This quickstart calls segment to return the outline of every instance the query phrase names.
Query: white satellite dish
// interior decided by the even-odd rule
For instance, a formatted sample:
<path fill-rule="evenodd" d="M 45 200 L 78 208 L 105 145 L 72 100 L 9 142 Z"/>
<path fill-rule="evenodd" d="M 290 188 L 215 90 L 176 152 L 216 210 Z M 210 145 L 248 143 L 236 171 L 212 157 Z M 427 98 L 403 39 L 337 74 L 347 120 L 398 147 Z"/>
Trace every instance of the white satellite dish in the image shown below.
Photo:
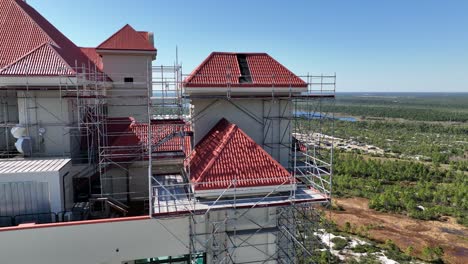
<path fill-rule="evenodd" d="M 19 152 L 25 156 L 31 156 L 32 152 L 31 147 L 32 149 L 32 139 L 29 137 L 21 137 L 15 142 L 15 146 L 18 151 Z"/>
<path fill-rule="evenodd" d="M 14 137 L 18 139 L 25 136 L 26 132 L 26 128 L 20 124 L 17 124 L 17 125 L 11 128 L 11 133 L 13 136 Z"/>

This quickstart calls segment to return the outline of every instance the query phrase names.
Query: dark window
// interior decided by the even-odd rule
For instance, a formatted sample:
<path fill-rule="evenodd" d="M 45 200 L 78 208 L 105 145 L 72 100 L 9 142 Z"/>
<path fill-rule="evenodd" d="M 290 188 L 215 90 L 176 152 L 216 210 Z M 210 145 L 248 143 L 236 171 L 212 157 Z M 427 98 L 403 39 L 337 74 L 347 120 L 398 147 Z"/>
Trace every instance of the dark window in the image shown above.
<path fill-rule="evenodd" d="M 244 54 L 237 54 L 237 59 L 239 66 L 241 74 L 241 75 L 239 78 L 239 83 L 252 83 L 252 80 L 250 70 L 246 59 L 246 55 Z"/>
<path fill-rule="evenodd" d="M 133 77 L 125 77 L 124 80 L 125 83 L 133 83 L 134 81 Z"/>

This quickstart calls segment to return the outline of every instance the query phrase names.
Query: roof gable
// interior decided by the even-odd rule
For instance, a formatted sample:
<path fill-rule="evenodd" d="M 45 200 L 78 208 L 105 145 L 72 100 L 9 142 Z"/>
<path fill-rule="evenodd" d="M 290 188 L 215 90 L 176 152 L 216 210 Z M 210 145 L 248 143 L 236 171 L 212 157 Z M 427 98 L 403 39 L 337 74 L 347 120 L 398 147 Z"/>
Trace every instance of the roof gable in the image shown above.
<path fill-rule="evenodd" d="M 266 53 L 239 53 L 213 52 L 185 79 L 184 84 L 187 87 L 225 87 L 227 86 L 234 87 L 308 87 L 304 81 Z"/>
<path fill-rule="evenodd" d="M 28 74 L 24 71 L 27 67 L 26 66 L 19 68 L 11 65 L 31 53 L 36 49 L 41 46 L 46 57 L 41 57 L 29 56 L 29 63 L 37 66 L 41 64 L 42 69 L 48 68 L 48 75 L 59 75 L 63 74 L 63 69 L 56 68 L 57 56 L 61 57 L 66 64 L 73 67 L 75 64 L 79 66 L 84 65 L 88 65 L 89 61 L 79 48 L 28 4 L 20 0 L 0 0 L 0 36 L 0 74 L 8 74 L 21 75 Z M 43 44 L 49 44 L 56 52 L 51 52 L 50 48 L 43 47 Z M 32 61 L 32 58 L 41 59 L 37 61 Z M 10 71 L 4 71 L 7 67 Z M 51 54 L 51 58 L 46 56 Z M 13 68 L 18 70 L 13 71 Z"/>
<path fill-rule="evenodd" d="M 127 24 L 121 29 L 115 33 L 110 37 L 98 46 L 97 49 L 110 50 L 126 50 L 149 51 L 157 51 L 149 42 L 148 32 L 138 32 L 129 25 Z"/>
<path fill-rule="evenodd" d="M 284 168 L 237 126 L 231 123 L 225 119 L 221 119 L 199 143 L 196 147 L 190 158 L 190 178 L 195 187 L 195 190 L 200 190 L 234 188 L 233 181 L 236 180 L 235 187 L 256 187 L 289 184 L 292 179 L 289 172 Z"/>

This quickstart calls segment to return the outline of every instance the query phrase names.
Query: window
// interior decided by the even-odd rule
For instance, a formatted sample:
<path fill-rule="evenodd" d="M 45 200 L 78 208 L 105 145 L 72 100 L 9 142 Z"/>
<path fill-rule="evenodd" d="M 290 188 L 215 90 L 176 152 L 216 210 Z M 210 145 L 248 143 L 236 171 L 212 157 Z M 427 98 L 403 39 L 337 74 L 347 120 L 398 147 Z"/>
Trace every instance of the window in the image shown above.
<path fill-rule="evenodd" d="M 134 81 L 133 77 L 125 77 L 124 80 L 125 83 L 133 83 Z"/>

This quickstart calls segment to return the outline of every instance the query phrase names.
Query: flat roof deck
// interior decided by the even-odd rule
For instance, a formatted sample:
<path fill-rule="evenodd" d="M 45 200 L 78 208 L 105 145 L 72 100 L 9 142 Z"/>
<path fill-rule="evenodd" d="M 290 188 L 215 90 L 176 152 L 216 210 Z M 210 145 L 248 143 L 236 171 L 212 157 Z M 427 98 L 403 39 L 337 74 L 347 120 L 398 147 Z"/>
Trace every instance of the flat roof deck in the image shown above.
<path fill-rule="evenodd" d="M 318 203 L 327 201 L 330 198 L 326 195 L 308 187 L 302 184 L 297 184 L 296 191 L 277 193 L 252 195 L 246 196 L 239 196 L 235 198 L 231 196 L 225 197 L 221 194 L 218 198 L 212 199 L 198 199 L 193 196 L 193 193 L 189 192 L 190 184 L 185 182 L 181 175 L 171 174 L 173 175 L 162 175 L 154 176 L 152 188 L 153 192 L 153 215 L 158 216 L 174 214 L 178 214 L 203 212 L 207 210 L 216 210 L 232 208 L 242 209 L 244 208 L 278 206 L 287 205 L 291 203 Z"/>

